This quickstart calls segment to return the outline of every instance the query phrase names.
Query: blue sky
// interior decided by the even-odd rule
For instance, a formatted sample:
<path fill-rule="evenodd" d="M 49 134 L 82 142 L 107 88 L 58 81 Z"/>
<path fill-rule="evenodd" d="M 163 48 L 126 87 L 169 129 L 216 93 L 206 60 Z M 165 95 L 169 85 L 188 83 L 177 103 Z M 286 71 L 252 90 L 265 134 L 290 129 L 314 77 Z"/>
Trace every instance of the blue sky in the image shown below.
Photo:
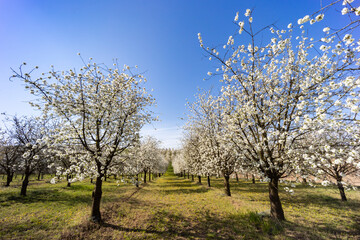
<path fill-rule="evenodd" d="M 216 64 L 208 61 L 200 47 L 197 38 L 197 33 L 201 32 L 207 46 L 223 45 L 237 29 L 232 22 L 236 12 L 240 11 L 240 20 L 247 8 L 254 9 L 254 25 L 259 28 L 274 22 L 280 28 L 285 28 L 289 22 L 296 23 L 297 19 L 320 8 L 321 0 L 265 0 L 251 1 L 235 0 L 231 1 L 199 0 L 101 0 L 50 0 L 0 0 L 0 111 L 12 115 L 33 115 L 33 111 L 26 101 L 32 98 L 25 90 L 20 81 L 9 82 L 10 67 L 17 68 L 22 62 L 26 62 L 31 66 L 39 65 L 40 71 L 47 71 L 52 64 L 58 71 L 81 66 L 81 60 L 77 55 L 78 51 L 86 59 L 91 57 L 98 63 L 111 64 L 113 59 L 117 58 L 119 63 L 133 66 L 138 65 L 148 79 L 148 89 L 154 89 L 153 95 L 157 100 L 158 107 L 154 109 L 161 121 L 145 127 L 143 133 L 153 135 L 163 142 L 164 147 L 178 147 L 181 134 L 181 127 L 184 123 L 182 119 L 186 111 L 185 105 L 186 99 L 192 100 L 198 88 L 207 88 L 217 84 L 217 79 L 204 80 L 207 72 L 213 70 Z M 334 25 L 338 23 L 340 14 L 331 12 L 325 16 L 324 24 Z M 322 0 L 323 4 L 329 1 Z"/>

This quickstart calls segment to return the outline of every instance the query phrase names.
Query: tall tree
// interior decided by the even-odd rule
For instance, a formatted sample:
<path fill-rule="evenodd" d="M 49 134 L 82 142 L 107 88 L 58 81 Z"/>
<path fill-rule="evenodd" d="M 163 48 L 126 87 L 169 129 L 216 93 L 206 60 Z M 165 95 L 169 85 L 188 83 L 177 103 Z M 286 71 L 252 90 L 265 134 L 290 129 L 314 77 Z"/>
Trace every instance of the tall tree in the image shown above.
<path fill-rule="evenodd" d="M 41 98 L 32 104 L 42 110 L 43 114 L 57 118 L 61 123 L 58 129 L 54 145 L 66 143 L 77 147 L 80 157 L 71 161 L 79 171 L 79 178 L 88 173 L 96 172 L 96 182 L 93 195 L 91 218 L 94 222 L 101 222 L 100 204 L 102 195 L 102 184 L 103 178 L 112 162 L 116 157 L 120 155 L 135 142 L 139 139 L 139 131 L 144 124 L 154 120 L 151 113 L 148 109 L 154 102 L 153 97 L 148 93 L 143 85 L 147 80 L 140 74 L 134 74 L 128 65 L 121 69 L 117 64 L 112 68 L 94 63 L 91 61 L 84 65 L 79 71 L 73 70 L 58 72 L 53 69 L 37 79 L 32 79 L 31 72 L 23 74 L 21 66 L 18 72 L 14 71 L 14 77 L 22 79 L 32 94 Z"/>
<path fill-rule="evenodd" d="M 221 75 L 222 89 L 222 98 L 228 107 L 225 117 L 231 138 L 243 155 L 245 161 L 254 166 L 269 182 L 269 197 L 272 217 L 281 220 L 285 219 L 284 213 L 279 195 L 279 180 L 287 176 L 297 169 L 298 162 L 304 159 L 290 157 L 294 149 L 294 144 L 301 139 L 303 135 L 311 131 L 312 123 L 324 124 L 328 115 L 336 112 L 335 102 L 343 100 L 359 85 L 351 75 L 360 68 L 357 66 L 359 49 L 355 47 L 351 36 L 341 39 L 339 45 L 335 40 L 335 35 L 329 38 L 324 38 L 321 43 L 313 43 L 313 39 L 306 36 L 303 24 L 312 20 L 308 15 L 299 21 L 299 30 L 290 23 L 287 30 L 276 30 L 272 27 L 266 27 L 259 31 L 254 31 L 252 25 L 253 19 L 251 9 L 245 11 L 246 21 L 239 21 L 239 13 L 234 20 L 238 27 L 238 35 L 245 33 L 250 41 L 247 45 L 235 45 L 235 35 L 228 38 L 228 42 L 221 49 L 205 47 L 201 35 L 198 35 L 200 45 L 209 56 L 209 60 L 215 60 L 220 66 L 216 69 L 215 73 L 209 72 L 208 76 Z M 269 31 L 270 37 L 267 43 L 263 38 L 259 42 L 258 37 L 262 31 Z M 319 21 L 324 17 L 320 13 L 313 21 Z M 292 37 L 295 31 L 301 31 L 299 36 Z"/>

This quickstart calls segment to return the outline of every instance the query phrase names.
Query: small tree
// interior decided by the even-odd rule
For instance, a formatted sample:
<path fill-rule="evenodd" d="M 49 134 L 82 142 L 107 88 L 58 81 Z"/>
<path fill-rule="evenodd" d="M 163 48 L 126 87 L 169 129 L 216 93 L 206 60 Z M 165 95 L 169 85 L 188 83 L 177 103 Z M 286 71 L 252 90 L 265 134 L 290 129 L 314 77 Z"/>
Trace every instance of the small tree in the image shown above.
<path fill-rule="evenodd" d="M 344 186 L 345 182 L 343 177 L 350 176 L 355 176 L 360 173 L 360 160 L 358 138 L 353 135 L 353 131 L 347 133 L 346 129 L 357 129 L 349 126 L 346 128 L 339 126 L 336 127 L 332 126 L 328 126 L 305 136 L 302 142 L 303 143 L 302 147 L 303 151 L 300 152 L 305 159 L 312 171 L 307 172 L 315 177 L 323 180 L 323 184 L 326 185 L 335 182 L 339 190 L 342 201 L 347 201 Z"/>
<path fill-rule="evenodd" d="M 22 79 L 32 94 L 40 97 L 39 101 L 32 104 L 42 110 L 44 114 L 55 117 L 60 122 L 54 145 L 70 144 L 78 147 L 80 153 L 78 159 L 73 159 L 72 164 L 77 166 L 80 180 L 88 173 L 96 172 L 96 182 L 93 197 L 91 219 L 95 222 L 101 222 L 100 204 L 102 193 L 102 184 L 103 178 L 114 158 L 120 155 L 136 141 L 138 140 L 141 127 L 154 119 L 147 108 L 155 101 L 142 85 L 147 80 L 140 74 L 133 74 L 131 68 L 126 66 L 122 69 L 115 64 L 113 69 L 103 65 L 90 62 L 77 71 L 73 70 L 58 72 L 53 69 L 47 74 L 42 74 L 43 76 L 34 80 L 30 77 L 31 72 L 23 74 L 21 66 L 18 72 L 14 71 L 14 77 Z"/>
<path fill-rule="evenodd" d="M 221 174 L 224 178 L 225 195 L 231 196 L 230 185 L 230 175 L 234 172 L 234 168 L 238 157 L 233 143 L 227 139 L 226 128 L 224 117 L 224 108 L 220 98 L 214 97 L 210 95 L 210 91 L 203 94 L 198 94 L 196 102 L 189 106 L 190 113 L 189 119 L 193 125 L 198 126 L 198 132 L 200 139 L 200 146 L 199 150 L 201 153 L 202 164 L 208 178 L 208 184 L 210 187 L 210 180 L 209 176 L 213 174 Z"/>
<path fill-rule="evenodd" d="M 30 118 L 24 117 L 23 118 L 13 117 L 13 123 L 14 129 L 13 136 L 16 140 L 17 144 L 21 146 L 22 150 L 22 155 L 20 159 L 19 168 L 23 171 L 24 177 L 22 184 L 21 191 L 21 196 L 26 196 L 27 188 L 29 182 L 29 178 L 31 174 L 35 171 L 38 165 L 43 161 L 45 157 L 44 150 L 47 146 L 46 143 L 48 136 L 46 130 L 46 121 L 42 121 L 38 119 L 34 118 Z"/>
<path fill-rule="evenodd" d="M 7 176 L 6 182 L 5 186 L 8 187 L 12 181 L 13 180 L 13 176 L 19 164 L 19 158 L 20 158 L 22 154 L 21 152 L 22 150 L 20 146 L 15 140 L 12 135 L 10 130 L 8 129 L 2 132 L 1 131 L 0 148 L 0 167 L 3 169 Z"/>

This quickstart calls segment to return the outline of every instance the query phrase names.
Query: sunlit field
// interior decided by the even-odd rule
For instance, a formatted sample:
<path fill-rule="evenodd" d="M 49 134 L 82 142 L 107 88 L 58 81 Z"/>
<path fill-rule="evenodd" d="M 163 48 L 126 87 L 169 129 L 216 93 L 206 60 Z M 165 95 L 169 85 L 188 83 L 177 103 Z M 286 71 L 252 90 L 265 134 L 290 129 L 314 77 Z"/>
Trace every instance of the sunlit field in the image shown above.
<path fill-rule="evenodd" d="M 0 240 L 47 239 L 71 240 L 106 239 L 200 239 L 226 240 L 237 239 L 269 239 L 360 240 L 360 0 L 243 1 L 189 0 L 158 0 L 56 1 L 0 0 L 0 80 Z"/>
<path fill-rule="evenodd" d="M 110 178 L 103 185 L 102 213 L 104 222 L 100 225 L 88 222 L 91 206 L 91 194 L 93 187 L 89 180 L 74 183 L 68 188 L 65 182 L 53 185 L 49 183 L 50 176 L 46 176 L 44 180 L 39 181 L 31 179 L 27 197 L 19 197 L 20 176 L 7 188 L 0 186 L 0 239 L 358 239 L 360 235 L 360 193 L 356 191 L 347 191 L 348 202 L 341 202 L 336 188 L 319 186 L 315 188 L 298 184 L 293 195 L 280 191 L 286 218 L 285 222 L 277 222 L 268 217 L 268 193 L 267 184 L 258 182 L 254 184 L 242 178 L 239 182 L 231 178 L 232 197 L 223 195 L 223 179 L 211 178 L 212 187 L 208 188 L 205 182 L 201 185 L 173 174 L 171 167 L 165 175 L 140 186 L 139 190 L 133 185 Z"/>

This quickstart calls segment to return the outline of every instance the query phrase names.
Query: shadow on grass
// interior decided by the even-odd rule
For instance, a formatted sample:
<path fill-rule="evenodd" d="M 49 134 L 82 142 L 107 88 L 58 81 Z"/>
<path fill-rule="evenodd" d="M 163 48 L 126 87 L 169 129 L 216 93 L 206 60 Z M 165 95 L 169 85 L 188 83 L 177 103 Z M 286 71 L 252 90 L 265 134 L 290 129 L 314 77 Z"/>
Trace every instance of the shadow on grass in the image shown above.
<path fill-rule="evenodd" d="M 326 240 L 330 238 L 333 239 L 359 239 L 360 234 L 360 230 L 358 225 L 353 227 L 347 231 L 345 231 L 338 229 L 338 225 L 336 223 L 332 224 L 321 224 L 321 226 L 311 227 L 313 226 L 306 226 L 298 224 L 289 221 L 285 221 L 282 223 L 285 230 L 284 235 L 293 239 L 322 239 Z"/>
<path fill-rule="evenodd" d="M 138 227 L 124 226 L 119 224 L 115 224 L 110 219 L 106 219 L 102 224 L 98 225 L 90 222 L 86 222 L 63 234 L 60 239 L 89 239 L 95 236 L 103 236 L 105 232 L 109 238 L 118 236 L 118 231 L 128 233 L 129 239 L 138 239 L 140 233 L 142 239 L 148 238 L 155 239 L 221 239 L 268 239 L 283 232 L 283 228 L 281 224 L 270 219 L 271 218 L 264 217 L 252 212 L 245 214 L 236 214 L 224 216 L 219 216 L 208 211 L 202 211 L 190 217 L 186 217 L 181 214 L 176 214 L 163 209 L 158 209 L 144 227 Z M 113 232 L 109 234 L 109 230 Z"/>
<path fill-rule="evenodd" d="M 197 188 L 193 189 L 179 188 L 180 189 L 163 190 L 161 191 L 164 193 L 169 195 L 174 194 L 188 194 L 201 193 L 205 193 L 209 191 L 211 189 L 207 188 Z"/>
<path fill-rule="evenodd" d="M 34 190 L 28 191 L 27 196 L 20 196 L 19 193 L 0 193 L 0 205 L 4 207 L 9 206 L 14 203 L 18 203 L 27 204 L 39 202 L 61 202 L 64 204 L 72 205 L 80 203 L 91 203 L 91 196 L 89 191 L 89 194 L 80 195 L 69 192 L 63 191 L 58 190 L 60 189 L 52 189 L 50 190 Z"/>
<path fill-rule="evenodd" d="M 339 198 L 321 194 L 322 193 L 307 193 L 305 194 L 299 194 L 295 196 L 287 196 L 285 195 L 281 200 L 285 203 L 289 203 L 298 205 L 304 207 L 311 205 L 316 205 L 321 207 L 325 207 L 335 209 L 342 209 L 347 210 L 356 209 L 360 210 L 360 201 L 356 199 L 350 199 L 347 201 L 343 201 Z"/>

